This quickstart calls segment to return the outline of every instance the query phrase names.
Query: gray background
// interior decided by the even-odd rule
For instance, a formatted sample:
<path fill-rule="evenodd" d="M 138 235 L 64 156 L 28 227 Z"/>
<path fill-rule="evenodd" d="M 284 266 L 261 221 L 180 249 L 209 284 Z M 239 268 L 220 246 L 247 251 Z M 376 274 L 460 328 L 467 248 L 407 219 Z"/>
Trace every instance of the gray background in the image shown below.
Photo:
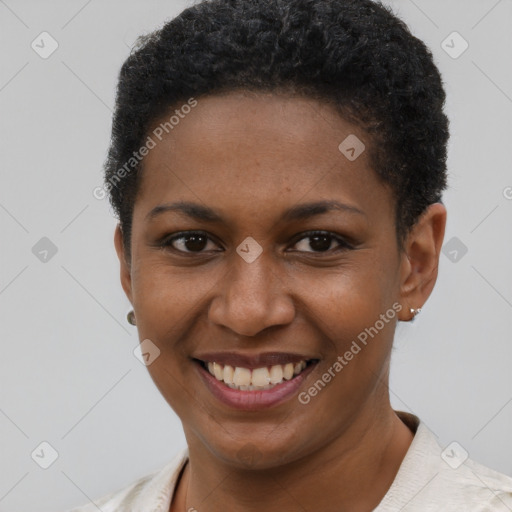
<path fill-rule="evenodd" d="M 124 321 L 130 305 L 122 292 L 113 241 L 115 221 L 107 201 L 94 198 L 93 189 L 102 183 L 101 168 L 107 149 L 117 73 L 136 35 L 156 28 L 188 5 L 181 1 L 66 0 L 62 1 L 0 0 L 0 143 L 1 159 L 0 218 L 1 234 L 0 303 L 1 354 L 0 363 L 0 510 L 54 512 L 95 499 L 163 466 L 185 444 L 180 422 L 160 395 L 144 367 L 132 354 L 138 342 L 136 330 Z M 449 152 L 450 191 L 444 196 L 449 212 L 446 242 L 455 237 L 441 257 L 439 283 L 417 322 L 398 326 L 390 387 L 394 407 L 420 415 L 444 446 L 456 440 L 476 460 L 512 476 L 512 347 L 510 333 L 512 329 L 512 175 L 511 171 L 512 97 L 512 0 L 404 0 L 391 3 L 416 34 L 430 46 L 446 82 L 452 136 Z M 60 46 L 48 59 L 42 59 L 30 46 L 42 31 L 48 31 Z M 30 455 L 45 440 L 60 455 L 48 469 L 42 469 Z M 468 50 L 454 59 L 440 45 L 455 30 L 470 44 Z M 45 236 L 59 249 L 43 263 L 31 250 Z M 448 39 L 452 54 L 461 48 L 461 40 Z"/>

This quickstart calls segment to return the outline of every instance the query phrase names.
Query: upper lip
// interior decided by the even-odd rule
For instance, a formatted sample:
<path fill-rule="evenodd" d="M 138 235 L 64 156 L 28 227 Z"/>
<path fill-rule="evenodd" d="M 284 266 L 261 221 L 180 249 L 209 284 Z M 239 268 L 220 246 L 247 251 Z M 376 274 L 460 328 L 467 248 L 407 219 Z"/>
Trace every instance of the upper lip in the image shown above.
<path fill-rule="evenodd" d="M 270 352 L 255 354 L 246 354 L 235 352 L 212 352 L 208 353 L 195 354 L 192 358 L 205 362 L 215 362 L 224 365 L 229 365 L 235 367 L 240 367 L 252 369 L 277 365 L 284 365 L 288 363 L 297 363 L 301 361 L 308 361 L 315 358 L 310 356 L 296 353 Z"/>

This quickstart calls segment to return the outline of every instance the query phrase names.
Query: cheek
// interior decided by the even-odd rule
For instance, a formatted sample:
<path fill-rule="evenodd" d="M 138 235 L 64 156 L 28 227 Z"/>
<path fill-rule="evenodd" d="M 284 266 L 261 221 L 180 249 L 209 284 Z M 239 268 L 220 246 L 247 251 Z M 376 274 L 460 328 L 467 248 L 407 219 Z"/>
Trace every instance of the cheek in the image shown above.
<path fill-rule="evenodd" d="M 136 321 L 141 336 L 161 338 L 169 340 L 180 336 L 182 330 L 193 323 L 205 310 L 208 298 L 220 276 L 218 269 L 174 267 L 148 259 L 139 265 L 133 275 L 134 305 L 141 319 Z"/>
<path fill-rule="evenodd" d="M 308 276 L 304 273 L 298 277 L 298 289 L 307 290 L 307 294 L 302 292 L 303 297 L 306 301 L 306 310 L 311 312 L 323 325 L 330 328 L 333 333 L 338 332 L 346 339 L 348 334 L 355 335 L 364 328 L 374 324 L 381 314 L 385 314 L 397 299 L 398 281 L 397 275 L 392 269 L 391 263 L 375 258 L 368 252 L 360 251 L 358 257 L 348 264 L 328 274 L 322 274 L 318 273 Z"/>
<path fill-rule="evenodd" d="M 147 367 L 150 376 L 161 395 L 181 420 L 185 423 L 193 421 L 196 416 L 200 416 L 205 413 L 214 414 L 208 410 L 208 404 L 199 403 L 193 391 L 187 383 L 192 382 L 192 376 L 187 374 L 187 369 L 190 370 L 190 364 L 186 364 L 179 359 L 175 354 L 162 351 L 160 357 Z"/>
<path fill-rule="evenodd" d="M 198 332 L 201 319 L 205 313 L 208 294 L 215 282 L 214 276 L 207 277 L 204 272 L 188 269 L 180 269 L 179 274 L 175 269 L 159 262 L 144 261 L 133 273 L 134 307 L 137 313 L 137 328 L 140 340 L 149 339 L 159 349 L 159 355 L 147 368 L 154 382 L 170 405 L 177 411 L 186 410 L 187 401 L 192 400 L 187 387 L 187 382 L 193 379 L 193 368 L 188 357 L 199 338 L 192 333 Z"/>
<path fill-rule="evenodd" d="M 325 347 L 327 352 L 323 372 L 330 370 L 337 376 L 331 391 L 342 394 L 354 394 L 354 387 L 359 389 L 356 394 L 372 385 L 376 375 L 381 373 L 386 366 L 391 350 L 398 312 L 402 308 L 397 300 L 397 276 L 392 270 L 396 262 L 386 261 L 382 253 L 380 258 L 375 258 L 373 253 L 361 251 L 356 263 L 347 266 L 340 271 L 305 284 L 304 289 L 314 290 L 309 294 L 306 310 L 309 315 L 307 322 L 314 322 L 326 342 Z"/>

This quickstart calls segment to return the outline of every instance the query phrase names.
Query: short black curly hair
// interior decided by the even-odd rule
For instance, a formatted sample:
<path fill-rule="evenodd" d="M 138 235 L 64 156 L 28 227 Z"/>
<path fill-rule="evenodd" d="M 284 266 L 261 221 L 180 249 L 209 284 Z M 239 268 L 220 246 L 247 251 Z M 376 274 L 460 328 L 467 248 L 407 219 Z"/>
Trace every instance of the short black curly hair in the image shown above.
<path fill-rule="evenodd" d="M 371 0 L 203 0 L 185 10 L 158 30 L 140 38 L 120 70 L 113 121 L 111 143 L 105 165 L 105 185 L 123 233 L 124 247 L 129 259 L 133 210 L 142 172 L 143 160 L 137 152 L 144 145 L 150 126 L 174 108 L 187 103 L 192 98 L 240 89 L 305 96 L 329 103 L 347 120 L 364 129 L 371 143 L 368 149 L 372 168 L 393 191 L 396 199 L 396 227 L 399 246 L 419 217 L 430 204 L 440 201 L 446 182 L 448 120 L 444 112 L 445 94 L 441 77 L 429 50 L 387 6 Z"/>

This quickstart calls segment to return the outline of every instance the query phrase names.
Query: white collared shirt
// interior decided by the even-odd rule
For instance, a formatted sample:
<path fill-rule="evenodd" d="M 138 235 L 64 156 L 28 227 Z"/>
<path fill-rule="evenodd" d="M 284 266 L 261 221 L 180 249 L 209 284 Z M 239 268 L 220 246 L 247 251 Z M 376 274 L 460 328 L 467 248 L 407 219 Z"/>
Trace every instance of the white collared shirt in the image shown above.
<path fill-rule="evenodd" d="M 465 458 L 456 446 L 443 451 L 434 435 L 418 417 L 401 411 L 395 411 L 401 419 L 415 434 L 413 440 L 387 493 L 373 512 L 512 512 L 512 478 Z M 103 512 L 168 512 L 178 478 L 188 459 L 188 450 L 185 449 L 160 470 L 145 476 L 119 491 L 114 492 L 84 506 L 73 509 L 68 512 L 95 512 L 99 509 Z"/>

